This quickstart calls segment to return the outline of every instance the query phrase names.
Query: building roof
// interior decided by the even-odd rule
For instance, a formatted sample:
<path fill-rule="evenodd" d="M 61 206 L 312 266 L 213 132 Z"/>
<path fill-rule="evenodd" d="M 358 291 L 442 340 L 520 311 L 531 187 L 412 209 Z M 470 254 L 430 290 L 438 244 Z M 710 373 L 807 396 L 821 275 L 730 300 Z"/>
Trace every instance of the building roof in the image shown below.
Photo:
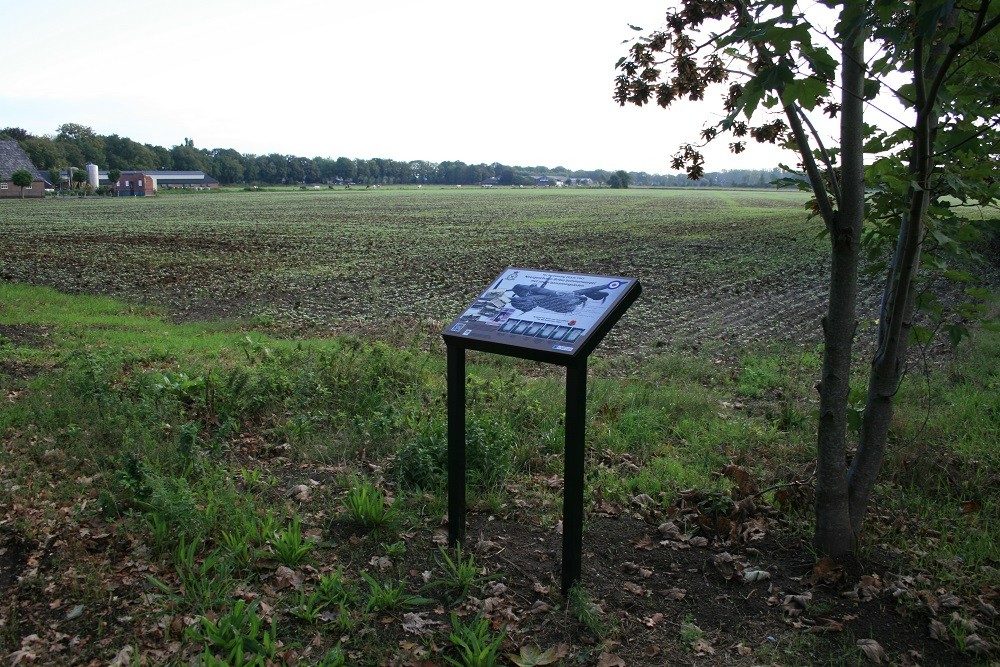
<path fill-rule="evenodd" d="M 7 180 L 11 178 L 13 172 L 22 169 L 29 171 L 36 180 L 47 182 L 47 180 L 32 163 L 26 154 L 16 140 L 2 140 L 0 143 L 0 178 Z"/>
<path fill-rule="evenodd" d="M 121 169 L 122 176 L 130 174 L 141 174 L 151 177 L 165 185 L 212 184 L 218 184 L 217 180 L 201 171 L 152 170 L 129 170 Z M 108 170 L 100 170 L 99 174 L 99 178 L 103 180 L 108 180 Z"/>

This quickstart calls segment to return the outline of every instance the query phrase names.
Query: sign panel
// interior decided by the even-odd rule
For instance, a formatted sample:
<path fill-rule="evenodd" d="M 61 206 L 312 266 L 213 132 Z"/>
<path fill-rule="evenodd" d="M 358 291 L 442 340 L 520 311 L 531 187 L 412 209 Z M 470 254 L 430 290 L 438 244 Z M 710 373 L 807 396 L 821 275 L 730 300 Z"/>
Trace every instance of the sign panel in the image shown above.
<path fill-rule="evenodd" d="M 497 277 L 465 311 L 444 332 L 445 338 L 458 338 L 537 351 L 545 354 L 575 356 L 595 332 L 599 331 L 606 318 L 620 306 L 627 306 L 637 295 L 638 281 L 633 278 L 566 273 L 511 267 Z M 626 303 L 625 294 L 630 296 Z"/>

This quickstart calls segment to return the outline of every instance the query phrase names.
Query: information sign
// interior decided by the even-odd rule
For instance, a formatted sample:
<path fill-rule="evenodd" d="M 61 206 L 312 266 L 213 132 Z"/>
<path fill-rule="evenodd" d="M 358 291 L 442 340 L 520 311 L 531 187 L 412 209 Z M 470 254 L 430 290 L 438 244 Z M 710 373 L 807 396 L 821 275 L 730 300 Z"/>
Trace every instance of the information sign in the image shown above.
<path fill-rule="evenodd" d="M 577 357 L 592 350 L 640 291 L 638 280 L 625 277 L 578 274 L 509 267 L 495 279 L 465 311 L 444 332 L 445 338 L 464 338 L 463 347 L 493 351 L 492 345 L 523 349 L 522 356 L 552 361 L 559 357 Z M 471 341 L 486 343 L 482 347 Z"/>
<path fill-rule="evenodd" d="M 464 542 L 466 517 L 466 473 L 465 350 L 472 349 L 563 365 L 567 368 L 566 383 L 562 588 L 565 595 L 581 577 L 583 520 L 587 357 L 642 291 L 639 281 L 633 278 L 566 273 L 511 267 L 500 274 L 460 316 L 442 332 L 447 347 L 448 477 L 449 541 L 453 544 Z"/>

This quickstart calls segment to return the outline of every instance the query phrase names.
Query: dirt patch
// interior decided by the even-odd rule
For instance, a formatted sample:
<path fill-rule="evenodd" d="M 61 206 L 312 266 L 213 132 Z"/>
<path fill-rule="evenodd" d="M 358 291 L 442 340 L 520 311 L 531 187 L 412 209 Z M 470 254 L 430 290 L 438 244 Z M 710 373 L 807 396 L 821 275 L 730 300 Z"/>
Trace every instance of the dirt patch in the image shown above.
<path fill-rule="evenodd" d="M 8 527 L 0 526 L 0 594 L 7 587 L 15 583 L 26 567 L 29 555 L 36 548 L 36 544 L 29 540 L 16 531 Z"/>

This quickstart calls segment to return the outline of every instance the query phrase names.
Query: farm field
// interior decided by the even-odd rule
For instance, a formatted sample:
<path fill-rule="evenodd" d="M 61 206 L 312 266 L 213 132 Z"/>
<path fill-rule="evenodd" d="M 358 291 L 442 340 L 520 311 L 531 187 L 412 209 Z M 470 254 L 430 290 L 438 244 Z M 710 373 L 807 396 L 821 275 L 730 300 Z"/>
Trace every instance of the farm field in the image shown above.
<path fill-rule="evenodd" d="M 1 212 L 0 277 L 77 293 L 100 293 L 164 306 L 175 320 L 236 318 L 323 330 L 374 334 L 452 318 L 488 281 L 509 265 L 640 277 L 645 292 L 607 343 L 608 347 L 639 351 L 718 340 L 816 340 L 825 299 L 825 241 L 817 238 L 819 226 L 805 221 L 804 196 L 795 192 L 490 190 L 453 188 L 300 192 L 232 192 L 147 199 L 48 200 Z"/>
<path fill-rule="evenodd" d="M 921 351 L 899 393 L 887 458 L 857 556 L 843 563 L 818 560 L 811 546 L 816 417 L 827 242 L 805 218 L 805 196 L 782 191 L 386 189 L 168 194 L 146 200 L 78 199 L 3 202 L 0 206 L 0 657 L 12 665 L 548 665 L 614 667 L 625 665 L 994 665 L 1000 650 L 1000 449 L 1000 333 L 981 330 L 954 352 L 945 343 Z M 447 548 L 445 364 L 440 330 L 508 265 L 639 277 L 644 292 L 592 358 L 588 383 L 583 581 L 566 595 L 560 589 L 564 407 L 562 370 L 484 354 L 470 354 L 467 389 L 468 538 L 460 551 Z M 859 319 L 859 345 L 865 346 L 878 289 L 869 285 Z M 852 403 L 864 396 L 861 358 Z"/>

